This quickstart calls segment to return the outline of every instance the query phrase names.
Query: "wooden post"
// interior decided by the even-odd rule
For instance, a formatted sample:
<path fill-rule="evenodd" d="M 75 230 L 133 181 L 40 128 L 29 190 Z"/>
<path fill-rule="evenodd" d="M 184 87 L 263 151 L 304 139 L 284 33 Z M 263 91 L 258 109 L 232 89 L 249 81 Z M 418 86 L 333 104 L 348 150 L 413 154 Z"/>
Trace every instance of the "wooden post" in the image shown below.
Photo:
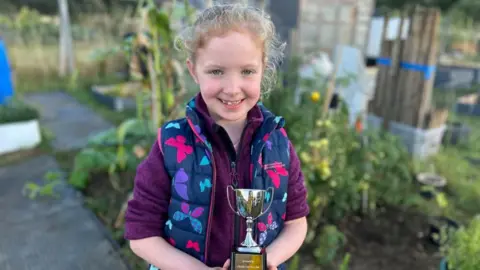
<path fill-rule="evenodd" d="M 389 125 L 391 120 L 397 119 L 395 107 L 398 98 L 400 98 L 401 92 L 401 81 L 398 75 L 399 71 L 399 61 L 401 54 L 403 51 L 404 41 L 403 43 L 402 36 L 403 30 L 405 26 L 405 11 L 401 15 L 400 26 L 397 33 L 397 37 L 392 47 L 391 60 L 391 65 L 389 70 L 388 79 L 391 86 L 386 89 L 382 114 L 383 118 L 383 127 L 385 130 L 389 130 Z"/>
<path fill-rule="evenodd" d="M 73 49 L 72 33 L 71 32 L 69 13 L 68 8 L 68 4 L 67 0 L 57 0 L 59 9 L 60 22 L 60 26 L 59 55 L 59 76 L 64 77 L 65 75 L 73 73 L 75 67 Z"/>
<path fill-rule="evenodd" d="M 358 16 L 358 6 L 354 6 L 352 10 L 352 14 L 350 24 L 350 32 L 351 30 L 350 37 L 350 43 L 352 47 L 356 47 L 357 26 Z"/>
<path fill-rule="evenodd" d="M 425 41 L 428 52 L 425 54 L 425 58 L 424 63 L 428 66 L 435 66 L 437 62 L 438 33 L 440 20 L 440 12 L 435 9 L 430 9 L 428 13 L 429 20 L 428 21 L 430 32 L 424 35 L 426 39 Z M 435 75 L 433 71 L 429 78 L 424 80 L 422 86 L 420 90 L 421 95 L 417 118 L 417 127 L 424 128 L 426 123 L 425 122 L 427 113 L 431 108 L 432 96 L 432 92 L 434 83 Z"/>
<path fill-rule="evenodd" d="M 341 10 L 341 6 L 337 6 L 336 11 L 337 18 L 336 23 L 336 29 L 337 29 L 335 38 L 336 44 L 333 46 L 331 55 L 334 56 L 331 58 L 335 59 L 334 68 L 333 72 L 329 80 L 325 94 L 325 98 L 323 106 L 322 111 L 324 117 L 327 115 L 330 103 L 336 86 L 336 82 L 338 70 L 340 64 L 342 60 L 342 51 L 340 46 L 339 49 L 338 55 L 335 55 L 335 49 L 336 45 L 340 45 L 343 44 L 343 37 L 340 32 L 341 27 L 340 25 L 341 21 L 340 18 Z"/>
<path fill-rule="evenodd" d="M 385 65 L 381 65 L 378 70 L 376 78 L 375 95 L 371 102 L 369 104 L 369 111 L 374 113 L 376 115 L 381 117 L 381 110 L 382 106 L 381 102 L 385 93 L 388 80 L 388 74 L 389 66 Z M 380 57 L 387 59 L 391 57 L 391 51 L 390 44 L 387 39 L 387 31 L 389 23 L 389 16 L 385 15 L 384 19 L 384 23 L 382 29 L 382 34 L 381 41 L 382 39 Z"/>
<path fill-rule="evenodd" d="M 402 85 L 399 89 L 402 93 L 402 97 L 399 101 L 398 99 L 399 105 L 397 113 L 399 114 L 399 122 L 409 125 L 413 125 L 412 120 L 414 117 L 415 109 L 413 104 L 416 97 L 418 87 L 416 86 L 421 75 L 420 72 L 414 71 L 402 67 L 399 71 L 402 77 L 401 81 Z M 410 18 L 410 26 L 409 33 L 400 61 L 403 63 L 413 64 L 418 63 L 418 51 L 421 46 L 421 38 L 423 26 L 424 26 L 423 15 L 417 6 L 412 11 Z"/>

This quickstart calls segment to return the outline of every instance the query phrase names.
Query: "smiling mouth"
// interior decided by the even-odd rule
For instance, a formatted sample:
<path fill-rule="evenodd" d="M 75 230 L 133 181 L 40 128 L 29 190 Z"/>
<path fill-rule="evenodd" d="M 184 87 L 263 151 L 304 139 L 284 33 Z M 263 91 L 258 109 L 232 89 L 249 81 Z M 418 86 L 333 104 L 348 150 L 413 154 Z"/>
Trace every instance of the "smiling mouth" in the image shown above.
<path fill-rule="evenodd" d="M 219 99 L 223 104 L 230 105 L 237 105 L 241 103 L 244 99 L 243 99 L 232 101 Z"/>

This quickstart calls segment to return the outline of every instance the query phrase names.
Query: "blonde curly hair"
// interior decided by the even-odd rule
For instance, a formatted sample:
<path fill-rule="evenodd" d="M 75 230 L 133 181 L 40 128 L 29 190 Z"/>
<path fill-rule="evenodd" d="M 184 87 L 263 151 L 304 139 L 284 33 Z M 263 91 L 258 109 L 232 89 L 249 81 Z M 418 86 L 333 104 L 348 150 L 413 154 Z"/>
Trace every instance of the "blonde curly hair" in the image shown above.
<path fill-rule="evenodd" d="M 235 30 L 239 31 L 246 30 L 257 38 L 263 45 L 263 53 L 264 71 L 262 81 L 262 94 L 266 94 L 273 89 L 277 76 L 277 68 L 284 55 L 286 44 L 280 41 L 276 33 L 275 26 L 270 17 L 265 11 L 250 6 L 239 4 L 217 4 L 202 11 L 197 18 L 193 25 L 183 30 L 176 38 L 175 43 L 175 47 L 180 50 L 186 52 L 187 56 L 191 61 L 195 62 L 195 52 L 200 48 L 205 45 L 209 38 L 213 36 L 219 36 L 229 31 Z"/>

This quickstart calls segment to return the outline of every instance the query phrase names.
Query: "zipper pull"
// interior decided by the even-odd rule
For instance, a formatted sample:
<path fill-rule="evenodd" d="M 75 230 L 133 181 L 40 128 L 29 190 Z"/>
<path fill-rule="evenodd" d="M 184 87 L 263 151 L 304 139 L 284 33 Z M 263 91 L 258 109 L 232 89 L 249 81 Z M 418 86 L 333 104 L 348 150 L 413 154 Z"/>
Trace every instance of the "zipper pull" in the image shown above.
<path fill-rule="evenodd" d="M 238 178 L 236 170 L 236 163 L 232 161 L 231 164 L 232 174 L 233 180 L 233 184 L 234 188 L 237 188 L 238 186 Z"/>

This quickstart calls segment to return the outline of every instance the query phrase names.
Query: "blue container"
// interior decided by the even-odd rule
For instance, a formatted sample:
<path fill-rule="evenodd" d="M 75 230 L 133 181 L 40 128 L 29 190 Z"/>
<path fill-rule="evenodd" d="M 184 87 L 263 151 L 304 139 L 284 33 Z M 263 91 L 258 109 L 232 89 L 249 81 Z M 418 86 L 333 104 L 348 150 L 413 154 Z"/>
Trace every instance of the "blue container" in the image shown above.
<path fill-rule="evenodd" d="M 439 270 L 449 270 L 447 262 L 445 258 L 443 258 L 440 263 L 440 265 Z"/>
<path fill-rule="evenodd" d="M 5 104 L 8 99 L 13 96 L 13 86 L 11 78 L 11 71 L 7 53 L 6 46 L 4 42 L 0 36 L 0 105 Z"/>

